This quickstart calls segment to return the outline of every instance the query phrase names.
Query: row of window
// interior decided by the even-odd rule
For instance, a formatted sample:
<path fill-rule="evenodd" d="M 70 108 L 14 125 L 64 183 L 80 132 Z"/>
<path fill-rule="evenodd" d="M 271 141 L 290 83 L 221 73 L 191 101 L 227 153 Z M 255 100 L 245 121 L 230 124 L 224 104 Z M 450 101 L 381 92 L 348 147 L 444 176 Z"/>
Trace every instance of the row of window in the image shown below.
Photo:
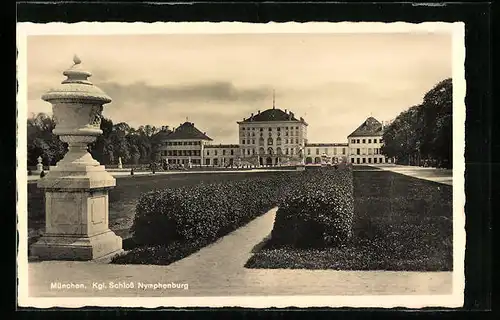
<path fill-rule="evenodd" d="M 242 127 L 241 130 L 244 131 L 248 131 L 250 130 L 255 131 L 255 128 L 248 128 Z M 295 127 L 283 127 L 284 130 L 293 130 L 294 128 Z M 281 127 L 278 127 L 274 129 L 278 130 L 276 131 L 281 131 Z M 265 128 L 259 128 L 261 132 L 265 130 Z M 272 131 L 273 128 L 269 127 L 268 130 L 268 131 Z M 298 126 L 294 129 L 298 130 L 299 128 Z"/>
<path fill-rule="evenodd" d="M 376 155 L 380 154 L 380 148 L 352 148 L 351 150 L 351 154 L 362 155 Z"/>
<path fill-rule="evenodd" d="M 315 151 L 316 155 L 319 155 L 320 153 L 320 148 L 316 148 Z M 327 148 L 325 148 L 324 151 L 325 154 L 329 154 L 329 149 Z M 334 148 L 333 151 L 333 155 L 336 155 L 337 153 L 337 148 Z M 346 148 L 342 148 L 342 154 L 345 155 L 346 153 Z M 310 155 L 311 153 L 311 149 L 307 149 L 307 154 Z"/>
<path fill-rule="evenodd" d="M 376 157 L 372 158 L 351 158 L 351 163 L 355 163 L 357 164 L 364 163 L 362 164 L 369 163 L 385 163 L 390 162 L 387 158 L 381 157 Z M 372 160 L 373 158 L 373 162 Z"/>
<path fill-rule="evenodd" d="M 201 145 L 201 141 L 186 141 L 182 142 L 167 142 L 166 145 L 169 146 L 178 146 L 185 145 L 183 146 L 190 145 Z"/>
<path fill-rule="evenodd" d="M 371 144 L 373 140 L 373 143 L 382 143 L 382 139 L 351 139 L 351 143 L 363 143 L 363 144 L 367 143 Z"/>
<path fill-rule="evenodd" d="M 255 144 L 255 139 L 249 139 L 247 140 L 243 139 L 242 142 L 243 145 L 248 144 Z M 270 138 L 267 139 L 267 145 L 274 145 L 274 139 L 270 137 Z M 285 139 L 285 144 L 292 144 L 294 143 L 294 139 Z M 263 137 L 259 138 L 259 144 L 260 146 L 264 146 L 264 141 L 265 141 Z M 283 144 L 282 143 L 282 140 L 279 136 L 276 140 L 276 144 L 279 145 Z M 295 144 L 299 144 L 299 139 L 297 138 L 295 138 Z"/>
<path fill-rule="evenodd" d="M 243 155 L 256 155 L 256 149 L 242 149 Z M 295 155 L 296 153 L 294 148 L 285 148 L 285 154 L 288 155 Z M 281 155 L 283 154 L 283 150 L 279 147 L 277 148 L 276 149 L 276 154 Z M 275 153 L 273 149 L 268 147 L 267 154 L 273 154 Z M 259 148 L 259 154 L 266 154 L 265 149 L 263 148 Z"/>
<path fill-rule="evenodd" d="M 201 151 L 199 150 L 163 150 L 161 153 L 162 156 L 199 156 L 201 155 Z"/>
<path fill-rule="evenodd" d="M 285 136 L 299 136 L 299 131 L 296 131 L 294 135 L 294 131 L 290 131 L 290 134 L 287 130 L 285 133 Z M 246 136 L 248 137 L 253 136 L 251 137 L 255 137 L 255 132 L 249 133 L 251 132 L 247 132 Z M 260 137 L 263 137 L 264 135 L 264 133 L 262 132 L 260 132 Z M 281 136 L 281 132 L 278 131 L 277 134 L 277 136 Z M 272 136 L 272 132 L 269 132 L 268 136 Z M 244 136 L 245 134 L 243 133 L 240 135 Z"/>

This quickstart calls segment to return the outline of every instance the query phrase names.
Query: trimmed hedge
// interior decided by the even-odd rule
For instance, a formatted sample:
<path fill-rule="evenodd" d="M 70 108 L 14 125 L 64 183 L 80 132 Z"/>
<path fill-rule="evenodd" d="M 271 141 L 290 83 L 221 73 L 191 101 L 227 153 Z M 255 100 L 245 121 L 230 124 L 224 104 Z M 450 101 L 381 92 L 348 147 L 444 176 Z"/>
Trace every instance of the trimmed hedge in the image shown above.
<path fill-rule="evenodd" d="M 344 243 L 349 240 L 352 234 L 352 228 L 354 212 L 353 183 L 353 176 L 351 167 L 344 166 L 340 169 L 328 168 L 317 168 L 314 173 L 306 174 L 301 182 L 288 190 L 280 203 L 276 216 L 271 239 L 272 244 L 278 246 L 288 246 L 304 248 L 315 248 L 327 246 L 334 246 Z"/>
<path fill-rule="evenodd" d="M 183 187 L 176 189 L 168 189 L 150 192 L 142 195 L 139 200 L 136 209 L 136 213 L 132 229 L 134 241 L 140 245 L 166 245 L 176 241 L 183 241 L 214 240 L 238 228 L 277 205 L 287 183 L 291 180 L 297 180 L 298 173 L 276 173 L 276 175 L 268 177 L 252 177 L 239 181 L 230 181 L 207 184 L 202 183 L 194 186 Z"/>

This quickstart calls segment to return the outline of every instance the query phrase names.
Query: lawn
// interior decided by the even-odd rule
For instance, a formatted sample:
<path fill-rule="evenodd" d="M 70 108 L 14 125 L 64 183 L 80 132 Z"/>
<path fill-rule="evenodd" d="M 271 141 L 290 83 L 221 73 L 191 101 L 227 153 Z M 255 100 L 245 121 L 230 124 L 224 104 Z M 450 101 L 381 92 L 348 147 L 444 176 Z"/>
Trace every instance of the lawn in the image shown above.
<path fill-rule="evenodd" d="M 110 229 L 125 240 L 130 237 L 130 229 L 133 222 L 137 200 L 142 193 L 157 189 L 172 188 L 191 185 L 195 185 L 201 182 L 212 182 L 232 180 L 233 181 L 243 180 L 249 176 L 259 176 L 263 177 L 275 174 L 274 172 L 263 172 L 241 173 L 193 173 L 166 175 L 130 176 L 116 177 L 116 187 L 110 190 L 109 195 L 109 217 Z M 34 243 L 44 231 L 45 221 L 44 195 L 34 182 L 28 182 L 28 244 L 30 245 Z"/>
<path fill-rule="evenodd" d="M 359 168 L 354 166 L 354 193 L 355 203 L 354 234 L 350 242 L 338 248 L 306 249 L 297 249 L 276 246 L 270 238 L 256 247 L 255 253 L 246 264 L 246 268 L 285 268 L 363 270 L 452 271 L 452 187 L 385 171 L 355 171 Z"/>

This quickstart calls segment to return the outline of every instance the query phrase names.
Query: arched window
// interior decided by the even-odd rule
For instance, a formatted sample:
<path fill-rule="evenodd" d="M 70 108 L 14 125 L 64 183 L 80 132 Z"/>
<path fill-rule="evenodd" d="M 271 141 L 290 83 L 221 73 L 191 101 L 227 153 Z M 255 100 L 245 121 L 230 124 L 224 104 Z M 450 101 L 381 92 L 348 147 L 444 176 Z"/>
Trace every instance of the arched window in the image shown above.
<path fill-rule="evenodd" d="M 279 145 L 283 144 L 282 143 L 282 141 L 280 137 L 279 136 L 276 140 L 276 144 Z"/>
<path fill-rule="evenodd" d="M 268 154 L 271 155 L 273 154 L 273 150 L 270 146 L 268 149 Z"/>
<path fill-rule="evenodd" d="M 278 155 L 282 155 L 282 150 L 279 146 L 277 149 L 277 153 Z"/>
<path fill-rule="evenodd" d="M 264 145 L 264 138 L 262 137 L 260 137 L 259 141 L 259 145 L 262 146 Z"/>
<path fill-rule="evenodd" d="M 261 155 L 265 154 L 265 150 L 262 146 L 260 149 L 259 147 L 259 154 Z"/>
<path fill-rule="evenodd" d="M 269 145 L 273 145 L 273 141 L 272 137 L 269 137 L 267 143 Z"/>

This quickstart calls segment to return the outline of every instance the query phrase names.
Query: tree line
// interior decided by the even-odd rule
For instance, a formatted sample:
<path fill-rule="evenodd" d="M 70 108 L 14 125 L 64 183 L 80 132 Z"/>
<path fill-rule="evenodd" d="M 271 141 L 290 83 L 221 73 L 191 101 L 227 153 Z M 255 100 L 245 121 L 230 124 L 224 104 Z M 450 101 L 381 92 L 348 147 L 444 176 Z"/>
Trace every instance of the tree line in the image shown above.
<path fill-rule="evenodd" d="M 93 157 L 102 164 L 106 165 L 117 164 L 120 156 L 123 164 L 147 164 L 157 160 L 159 156 L 158 145 L 158 134 L 163 132 L 167 133 L 171 132 L 167 126 L 161 127 L 160 128 L 149 125 L 140 126 L 136 129 L 123 122 L 113 124 L 112 120 L 102 117 L 100 127 L 103 132 L 93 143 L 89 145 L 89 150 Z M 62 142 L 52 131 L 55 127 L 55 123 L 53 117 L 44 113 L 39 113 L 31 116 L 27 121 L 27 166 L 33 166 L 37 164 L 37 158 L 41 155 L 44 165 L 55 165 L 58 161 L 62 159 L 67 150 L 67 144 Z"/>
<path fill-rule="evenodd" d="M 452 160 L 453 156 L 452 143 L 452 79 L 448 78 L 438 83 L 429 91 L 425 95 L 421 104 L 413 106 L 400 114 L 388 126 L 384 128 L 383 138 L 384 144 L 381 150 L 383 154 L 389 157 L 395 157 L 397 163 L 411 165 L 425 165 L 448 168 L 452 168 Z"/>

